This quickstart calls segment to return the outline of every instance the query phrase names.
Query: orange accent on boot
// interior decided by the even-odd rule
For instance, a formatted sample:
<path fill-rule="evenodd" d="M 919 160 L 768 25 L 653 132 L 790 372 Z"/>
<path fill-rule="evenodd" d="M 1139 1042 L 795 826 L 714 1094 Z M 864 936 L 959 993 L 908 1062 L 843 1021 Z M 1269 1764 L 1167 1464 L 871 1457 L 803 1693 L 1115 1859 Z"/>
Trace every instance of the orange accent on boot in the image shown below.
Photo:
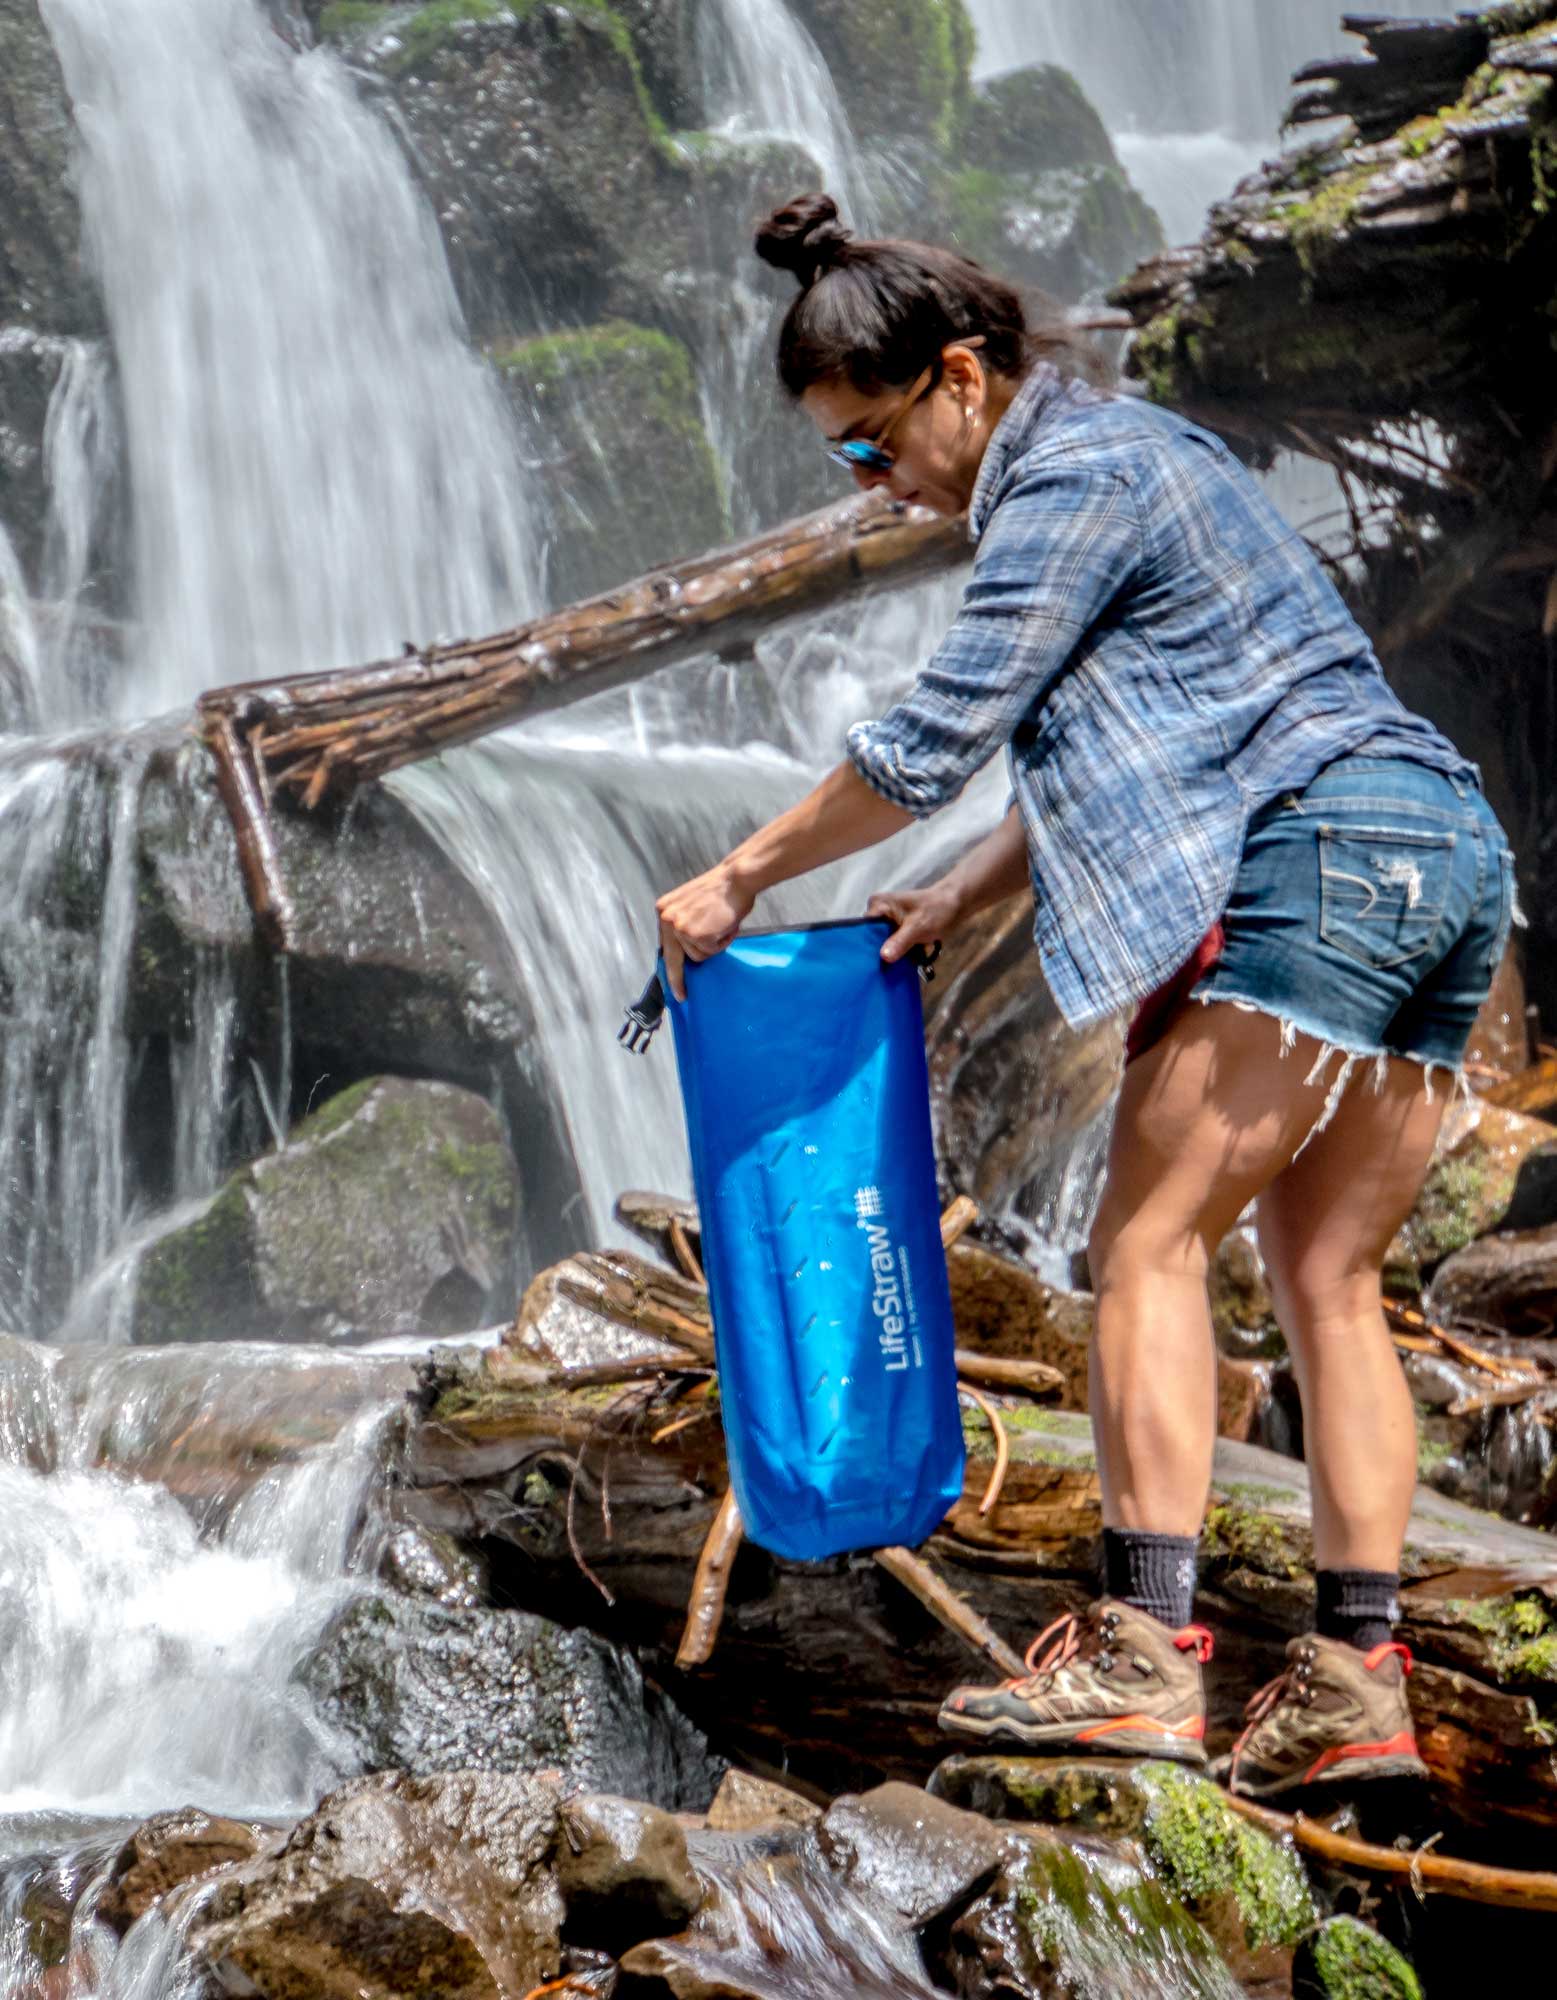
<path fill-rule="evenodd" d="M 1397 1641 L 1385 1641 L 1374 1647 L 1365 1655 L 1364 1664 L 1367 1670 L 1374 1671 L 1387 1656 L 1394 1655 L 1400 1657 L 1403 1674 L 1410 1675 L 1414 1668 L 1413 1656 L 1406 1645 Z"/>
<path fill-rule="evenodd" d="M 1210 1631 L 1203 1626 L 1189 1625 L 1179 1631 L 1174 1637 L 1174 1643 L 1177 1649 L 1184 1651 L 1194 1650 L 1197 1662 L 1202 1665 L 1208 1664 L 1214 1655 L 1214 1640 Z"/>
<path fill-rule="evenodd" d="M 1112 1734 L 1135 1730 L 1164 1735 L 1179 1740 L 1203 1740 L 1205 1732 L 1205 1717 L 1197 1717 L 1180 1724 L 1167 1723 L 1158 1718 L 1142 1715 L 1131 1715 L 1111 1719 L 1078 1732 L 1074 1740 L 1079 1743 L 1091 1742 Z"/>
<path fill-rule="evenodd" d="M 1386 1741 L 1357 1745 L 1336 1745 L 1324 1751 L 1306 1773 L 1303 1782 L 1311 1782 L 1325 1769 L 1339 1762 L 1368 1758 L 1398 1756 L 1418 1756 L 1420 1752 L 1412 1729 L 1404 1729 Z"/>

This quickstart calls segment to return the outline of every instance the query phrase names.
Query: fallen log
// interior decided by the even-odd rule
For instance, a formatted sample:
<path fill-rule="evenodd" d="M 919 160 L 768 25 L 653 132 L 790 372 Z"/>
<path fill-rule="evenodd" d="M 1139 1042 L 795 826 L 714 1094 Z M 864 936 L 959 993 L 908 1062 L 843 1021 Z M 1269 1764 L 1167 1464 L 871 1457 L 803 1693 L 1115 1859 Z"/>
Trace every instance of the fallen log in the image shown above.
<path fill-rule="evenodd" d="M 214 754 L 238 841 L 246 890 L 260 930 L 280 949 L 288 942 L 288 897 L 265 820 L 273 799 L 311 811 L 389 772 L 529 717 L 614 688 L 701 652 L 727 659 L 748 655 L 755 637 L 778 621 L 816 608 L 869 582 L 906 583 L 959 565 L 970 553 L 965 524 L 867 494 L 792 520 L 742 543 L 689 559 L 490 637 L 408 649 L 401 658 L 365 666 L 216 688 L 199 697 L 195 727 Z"/>
<path fill-rule="evenodd" d="M 957 1636 L 866 1554 L 808 1566 L 781 1561 L 747 1542 L 730 1566 L 720 1643 L 707 1664 L 679 1673 L 674 1664 L 698 1560 L 728 1484 L 716 1396 L 677 1425 L 611 1429 L 602 1390 L 473 1386 L 467 1378 L 420 1422 L 436 1429 L 427 1452 L 411 1449 L 401 1511 L 434 1526 L 472 1519 L 502 1597 L 629 1644 L 728 1751 L 831 1784 L 865 1786 L 892 1776 L 922 1781 L 949 1748 L 934 1719 L 947 1688 L 968 1678 L 967 1636 Z M 1409 1532 L 1404 1632 L 1421 1662 L 1411 1684 L 1420 1740 L 1436 1784 L 1436 1805 L 1457 1835 L 1521 1843 L 1523 1859 L 1557 1862 L 1557 1770 L 1548 1740 L 1557 1729 L 1557 1556 L 1548 1539 L 1421 1492 Z M 1011 1466 L 994 1507 L 981 1516 L 994 1450 L 983 1419 L 970 1415 L 965 1494 L 920 1554 L 948 1597 L 988 1623 L 1008 1665 L 1037 1629 L 1091 1599 L 1101 1524 L 1100 1494 L 1085 1416 L 1035 1407 L 1004 1412 Z M 1204 1546 L 1201 1607 L 1219 1637 L 1210 1683 L 1212 1750 L 1230 1743 L 1249 1692 L 1281 1667 L 1285 1640 L 1311 1620 L 1313 1595 L 1306 1473 L 1299 1464 L 1252 1447 L 1222 1444 Z M 582 1576 L 568 1537 L 569 1466 L 582 1453 L 610 1493 L 611 1533 L 586 1488 L 577 1493 L 571 1527 L 583 1559 L 613 1594 L 610 1607 Z"/>
<path fill-rule="evenodd" d="M 1557 1110 L 1557 1057 L 1548 1057 L 1484 1091 L 1485 1100 L 1506 1109 L 1530 1116 L 1548 1115 Z"/>

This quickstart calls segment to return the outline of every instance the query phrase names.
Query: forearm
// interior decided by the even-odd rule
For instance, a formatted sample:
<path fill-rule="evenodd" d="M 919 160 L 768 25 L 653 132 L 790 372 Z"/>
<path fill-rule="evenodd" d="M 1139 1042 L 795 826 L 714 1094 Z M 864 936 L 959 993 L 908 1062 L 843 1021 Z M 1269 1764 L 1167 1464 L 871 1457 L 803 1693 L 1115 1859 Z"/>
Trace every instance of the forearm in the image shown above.
<path fill-rule="evenodd" d="M 740 889 L 754 897 L 770 887 L 877 844 L 913 823 L 913 816 L 880 796 L 858 774 L 851 763 L 844 762 L 835 767 L 803 800 L 749 837 L 728 856 L 722 866 Z"/>
<path fill-rule="evenodd" d="M 1025 834 L 1019 812 L 1013 804 L 996 828 L 975 845 L 944 877 L 941 885 L 954 899 L 959 923 L 1031 885 Z"/>

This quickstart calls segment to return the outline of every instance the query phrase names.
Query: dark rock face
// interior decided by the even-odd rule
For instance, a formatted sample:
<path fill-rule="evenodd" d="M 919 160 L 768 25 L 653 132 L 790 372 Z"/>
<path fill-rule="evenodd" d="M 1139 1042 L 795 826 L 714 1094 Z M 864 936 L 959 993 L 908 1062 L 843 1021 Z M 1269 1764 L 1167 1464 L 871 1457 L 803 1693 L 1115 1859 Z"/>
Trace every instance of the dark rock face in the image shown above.
<path fill-rule="evenodd" d="M 616 1954 L 643 1939 L 676 1931 L 692 1919 L 704 1900 L 704 1887 L 689 1859 L 685 1832 L 670 1813 L 630 1798 L 599 1795 L 568 1800 L 563 1809 L 558 1881 L 567 1906 L 569 1941 Z"/>
<path fill-rule="evenodd" d="M 28 578 L 37 578 L 48 501 L 44 467 L 44 438 L 49 401 L 63 362 L 63 343 L 16 326 L 0 328 L 0 525 L 7 531 Z M 0 684 L 0 718 L 8 712 L 4 687 Z"/>
<path fill-rule="evenodd" d="M 1550 1335 L 1557 1326 L 1557 1226 L 1489 1235 L 1456 1252 L 1440 1266 L 1425 1300 L 1434 1317 L 1490 1323 L 1516 1334 Z"/>
<path fill-rule="evenodd" d="M 15 324 L 55 333 L 91 333 L 100 325 L 100 306 L 80 259 L 80 219 L 71 176 L 72 116 L 58 62 L 35 0 L 0 0 L 0 326 Z"/>
<path fill-rule="evenodd" d="M 394 2000 L 408 1992 L 437 1993 L 441 2000 L 497 2000 L 501 1994 L 522 1993 L 556 1976 L 561 1962 L 559 1934 L 564 1912 L 554 1873 L 559 1794 L 546 1780 L 469 1773 L 424 1779 L 393 1773 L 356 1781 L 333 1794 L 295 1828 L 279 1852 L 227 1872 L 203 1902 L 188 1934 L 192 1951 L 214 1968 L 222 1989 L 288 2000 Z"/>
<path fill-rule="evenodd" d="M 498 1306 L 500 1284 L 510 1271 L 516 1216 L 516 1174 L 497 1115 L 481 1097 L 445 1084 L 384 1077 L 352 1086 L 295 1130 L 285 1147 L 239 1170 L 199 1219 L 157 1240 L 141 1261 L 133 1333 L 140 1342 L 226 1337 L 317 1339 L 407 1332 L 460 1332 L 481 1325 Z"/>
<path fill-rule="evenodd" d="M 618 322 L 576 332 L 549 334 L 494 351 L 495 359 L 533 443 L 549 522 L 544 596 L 550 605 L 568 603 L 729 538 L 729 522 L 717 467 L 704 429 L 690 359 L 683 344 L 661 332 Z"/>
<path fill-rule="evenodd" d="M 966 105 L 975 32 L 962 0 L 794 0 L 794 11 L 810 33 L 837 81 L 857 137 L 866 143 L 911 150 L 947 142 Z"/>
<path fill-rule="evenodd" d="M 964 1811 L 907 1783 L 888 1783 L 862 1796 L 837 1799 L 815 1828 L 819 1851 L 855 1888 L 887 1904 L 915 1930 L 966 1906 L 974 1894 L 987 1886 L 1010 1855 L 1013 1843 L 976 1813 Z"/>
<path fill-rule="evenodd" d="M 301 1671 L 302 1682 L 371 1769 L 401 1768 L 413 1772 L 546 1770 L 559 1774 L 568 1789 L 628 1792 L 668 1810 L 703 1809 L 713 1796 L 723 1769 L 698 1732 L 656 1691 L 648 1690 L 631 1658 L 586 1632 L 569 1631 L 525 1612 L 451 1609 L 389 1597 L 363 1599 L 344 1613 Z"/>
<path fill-rule="evenodd" d="M 1028 174 L 1089 165 L 1118 167 L 1118 159 L 1101 118 L 1072 75 L 1056 65 L 1041 64 L 984 80 L 975 90 L 959 138 L 961 159 L 968 168 L 1002 174 Z"/>

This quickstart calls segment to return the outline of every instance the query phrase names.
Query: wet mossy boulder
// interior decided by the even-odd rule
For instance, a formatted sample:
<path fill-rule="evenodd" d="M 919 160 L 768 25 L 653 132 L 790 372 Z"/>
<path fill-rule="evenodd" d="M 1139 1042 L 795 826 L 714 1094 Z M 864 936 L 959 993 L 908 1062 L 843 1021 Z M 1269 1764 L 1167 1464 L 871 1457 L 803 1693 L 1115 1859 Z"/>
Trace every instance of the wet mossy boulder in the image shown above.
<path fill-rule="evenodd" d="M 8 535 L 28 579 L 38 579 L 48 501 L 44 447 L 49 402 L 66 356 L 66 342 L 18 326 L 0 327 L 0 526 Z M 6 710 L 0 689 L 0 717 Z"/>
<path fill-rule="evenodd" d="M 73 123 L 70 103 L 55 51 L 35 0 L 0 0 L 0 327 L 13 324 L 59 333 L 92 333 L 101 325 L 101 304 L 81 259 L 81 225 L 72 172 Z"/>
<path fill-rule="evenodd" d="M 1343 1915 L 1330 1918 L 1302 1942 L 1293 1962 L 1293 1993 L 1296 2000 L 1421 2000 L 1422 1986 L 1414 1968 L 1401 1952 L 1376 1931 L 1354 1917 Z"/>
<path fill-rule="evenodd" d="M 1102 118 L 1070 72 L 1054 64 L 1039 64 L 984 80 L 972 95 L 961 129 L 959 151 L 963 166 L 1004 175 L 1041 173 L 1086 165 L 1120 165 Z"/>
<path fill-rule="evenodd" d="M 548 603 L 565 604 L 726 539 L 729 525 L 718 471 L 702 417 L 689 355 L 682 344 L 665 333 L 623 322 L 542 336 L 495 349 L 493 356 L 529 434 L 543 487 L 544 513 L 550 523 L 544 591 Z"/>
<path fill-rule="evenodd" d="M 384 1592 L 360 1600 L 341 1614 L 299 1670 L 300 1685 L 352 1746 L 363 1769 L 401 1769 L 421 1776 L 452 1771 L 517 1772 L 546 1770 L 560 1775 L 568 1791 L 617 1790 L 669 1810 L 704 1810 L 718 1788 L 725 1766 L 664 1694 L 648 1687 L 632 1657 L 604 1640 L 526 1612 L 445 1605 Z"/>
<path fill-rule="evenodd" d="M 833 76 L 856 136 L 868 145 L 909 153 L 925 148 L 943 149 L 952 142 L 969 102 L 975 35 L 964 0 L 792 0 L 794 13 L 810 33 Z"/>
<path fill-rule="evenodd" d="M 997 171 L 979 166 L 962 166 L 935 180 L 931 192 L 935 231 L 973 260 L 1068 302 L 1099 293 L 1164 242 L 1159 219 L 1117 164 L 1087 163 L 1030 173 Z"/>
<path fill-rule="evenodd" d="M 498 1116 L 483 1099 L 447 1084 L 390 1077 L 367 1080 L 342 1092 L 296 1129 L 285 1146 L 235 1173 L 200 1216 L 154 1241 L 140 1261 L 132 1333 L 139 1343 L 242 1338 L 325 1340 L 409 1332 L 452 1333 L 482 1325 L 498 1308 L 510 1278 L 517 1205 L 516 1172 Z"/>
<path fill-rule="evenodd" d="M 652 104 L 672 130 L 695 129 L 704 123 L 702 60 L 699 44 L 700 27 L 710 0 L 611 0 L 612 8 L 627 30 Z"/>
<path fill-rule="evenodd" d="M 1068 1833 L 1136 1842 L 1168 1897 L 1195 1918 L 1242 1977 L 1273 1977 L 1317 1919 L 1314 1901 L 1303 1867 L 1293 1854 L 1234 1812 L 1218 1785 L 1177 1765 L 989 1756 L 949 1758 L 937 1771 L 930 1787 L 935 1794 L 996 1819 L 1046 1826 Z"/>

